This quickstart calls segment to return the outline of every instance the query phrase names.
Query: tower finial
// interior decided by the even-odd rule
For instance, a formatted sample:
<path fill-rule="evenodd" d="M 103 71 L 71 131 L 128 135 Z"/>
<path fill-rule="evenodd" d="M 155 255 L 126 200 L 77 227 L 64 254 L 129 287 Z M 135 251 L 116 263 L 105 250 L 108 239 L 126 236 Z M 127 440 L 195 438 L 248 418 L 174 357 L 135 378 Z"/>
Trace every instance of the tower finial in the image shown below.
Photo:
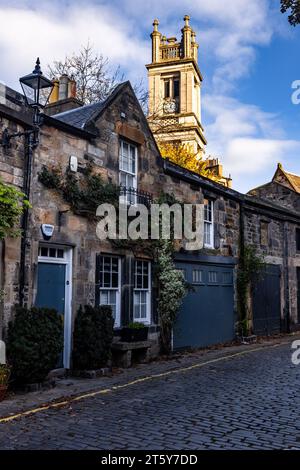
<path fill-rule="evenodd" d="M 185 26 L 189 26 L 189 24 L 190 16 L 188 15 L 186 15 L 184 16 Z"/>
<path fill-rule="evenodd" d="M 158 19 L 154 19 L 153 24 L 154 31 L 158 31 L 159 20 Z"/>

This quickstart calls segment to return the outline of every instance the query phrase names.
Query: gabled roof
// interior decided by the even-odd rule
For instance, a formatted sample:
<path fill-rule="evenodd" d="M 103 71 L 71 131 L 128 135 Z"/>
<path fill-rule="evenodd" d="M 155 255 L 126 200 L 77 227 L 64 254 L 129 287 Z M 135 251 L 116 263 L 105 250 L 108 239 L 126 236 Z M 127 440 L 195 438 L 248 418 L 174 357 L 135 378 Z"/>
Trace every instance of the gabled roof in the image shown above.
<path fill-rule="evenodd" d="M 104 101 L 94 103 L 90 105 L 85 105 L 81 107 L 71 110 L 70 110 L 51 116 L 55 119 L 77 128 L 82 130 L 86 129 L 89 124 L 93 121 L 98 118 L 101 113 L 107 108 L 116 95 L 120 92 L 122 88 L 126 86 L 130 82 L 123 82 L 115 87 L 111 94 Z"/>
<path fill-rule="evenodd" d="M 283 185 L 288 187 L 296 192 L 300 194 L 300 176 L 292 173 L 286 172 L 281 164 L 278 164 L 278 166 L 272 181 Z"/>

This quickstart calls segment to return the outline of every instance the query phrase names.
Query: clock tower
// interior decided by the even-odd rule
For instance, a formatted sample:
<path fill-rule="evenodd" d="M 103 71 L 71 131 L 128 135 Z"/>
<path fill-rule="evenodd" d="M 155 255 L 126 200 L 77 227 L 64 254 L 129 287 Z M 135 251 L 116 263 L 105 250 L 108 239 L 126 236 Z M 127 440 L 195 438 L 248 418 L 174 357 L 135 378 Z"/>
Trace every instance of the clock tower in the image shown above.
<path fill-rule="evenodd" d="M 159 23 L 157 19 L 153 22 L 152 43 L 152 62 L 147 65 L 149 84 L 149 110 L 148 121 L 158 143 L 175 143 L 188 144 L 196 155 L 203 158 L 206 141 L 201 121 L 201 90 L 202 76 L 198 64 L 198 45 L 196 41 L 196 35 L 189 24 L 190 16 L 185 16 L 182 31 L 181 40 L 177 41 L 176 37 L 165 37 L 158 30 Z"/>

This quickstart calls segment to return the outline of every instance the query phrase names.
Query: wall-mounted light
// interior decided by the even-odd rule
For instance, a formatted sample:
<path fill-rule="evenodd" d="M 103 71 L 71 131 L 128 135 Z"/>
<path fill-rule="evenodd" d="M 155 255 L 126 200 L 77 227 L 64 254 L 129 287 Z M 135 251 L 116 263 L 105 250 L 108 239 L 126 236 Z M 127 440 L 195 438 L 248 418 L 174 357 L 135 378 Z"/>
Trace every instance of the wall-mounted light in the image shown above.
<path fill-rule="evenodd" d="M 41 229 L 44 239 L 49 240 L 52 236 L 54 232 L 54 226 L 49 224 L 42 224 L 41 227 Z"/>

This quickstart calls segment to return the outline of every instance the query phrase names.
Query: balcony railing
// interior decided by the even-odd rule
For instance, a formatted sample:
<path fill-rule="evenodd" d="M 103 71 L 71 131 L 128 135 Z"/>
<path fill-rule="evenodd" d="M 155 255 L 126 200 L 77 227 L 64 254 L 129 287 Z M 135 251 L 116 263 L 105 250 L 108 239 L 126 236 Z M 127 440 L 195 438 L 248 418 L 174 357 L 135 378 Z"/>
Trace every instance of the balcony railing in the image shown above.
<path fill-rule="evenodd" d="M 169 46 L 169 45 L 161 47 L 161 60 L 170 60 L 179 59 L 180 57 L 180 44 L 176 44 L 176 45 Z"/>
<path fill-rule="evenodd" d="M 128 205 L 131 205 L 142 204 L 149 208 L 152 202 L 153 202 L 153 198 L 152 194 L 147 192 L 130 187 L 128 187 L 120 186 L 120 201 Z"/>

